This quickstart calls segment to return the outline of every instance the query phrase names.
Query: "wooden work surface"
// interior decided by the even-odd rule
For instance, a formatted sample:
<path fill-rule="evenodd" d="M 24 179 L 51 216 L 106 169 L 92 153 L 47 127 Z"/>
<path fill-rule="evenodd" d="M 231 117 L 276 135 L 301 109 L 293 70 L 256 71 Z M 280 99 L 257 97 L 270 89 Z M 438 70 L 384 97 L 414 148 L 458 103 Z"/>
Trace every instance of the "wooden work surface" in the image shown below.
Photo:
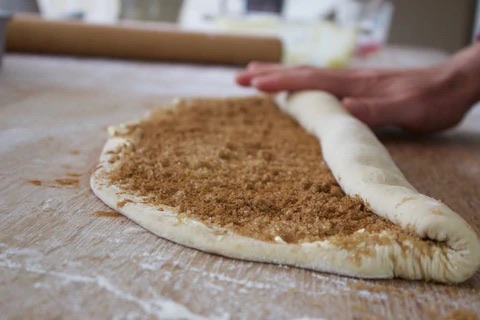
<path fill-rule="evenodd" d="M 385 319 L 436 319 L 467 312 L 480 314 L 480 272 L 463 284 L 456 286 L 398 280 L 365 281 L 283 266 L 239 261 L 197 251 L 161 239 L 121 216 L 110 214 L 108 208 L 90 192 L 89 179 L 106 138 L 106 126 L 141 117 L 146 111 L 169 101 L 174 97 L 244 95 L 254 92 L 234 86 L 232 77 L 236 69 L 222 67 L 170 64 L 157 64 L 20 55 L 8 55 L 4 60 L 0 80 L 0 319 L 40 318 L 63 319 L 113 318 L 118 319 Z M 474 109 L 461 127 L 454 131 L 433 137 L 417 138 L 405 135 L 384 133 L 380 136 L 407 177 L 420 191 L 440 199 L 457 211 L 480 232 L 480 113 Z"/>

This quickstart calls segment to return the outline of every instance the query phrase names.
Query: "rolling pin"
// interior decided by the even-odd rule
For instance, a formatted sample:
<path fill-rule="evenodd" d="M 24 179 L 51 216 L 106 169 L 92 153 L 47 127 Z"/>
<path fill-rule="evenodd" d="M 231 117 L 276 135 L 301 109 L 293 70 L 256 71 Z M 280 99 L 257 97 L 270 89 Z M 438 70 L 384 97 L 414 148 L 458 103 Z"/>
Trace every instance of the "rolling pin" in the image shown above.
<path fill-rule="evenodd" d="M 170 27 L 142 27 L 135 25 L 108 25 L 94 24 L 70 21 L 46 20 L 34 15 L 15 15 L 8 25 L 7 30 L 6 49 L 10 52 L 53 54 L 105 57 L 125 59 L 152 60 L 243 65 L 253 60 L 280 62 L 282 54 L 282 44 L 278 38 L 227 34 L 194 32 L 181 30 Z"/>

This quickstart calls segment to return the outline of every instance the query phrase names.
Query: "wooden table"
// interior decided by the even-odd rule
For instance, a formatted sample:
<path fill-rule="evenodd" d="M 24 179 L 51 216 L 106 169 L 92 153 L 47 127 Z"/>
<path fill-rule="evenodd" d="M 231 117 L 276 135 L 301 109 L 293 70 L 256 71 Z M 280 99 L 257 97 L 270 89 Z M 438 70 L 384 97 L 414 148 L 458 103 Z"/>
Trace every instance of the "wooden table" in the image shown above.
<path fill-rule="evenodd" d="M 58 57 L 7 55 L 0 73 L 0 319 L 22 319 L 26 318 L 73 319 L 103 318 L 126 319 L 363 319 L 435 319 L 467 313 L 480 313 L 480 272 L 459 287 L 399 280 L 365 281 L 282 266 L 233 260 L 183 247 L 157 237 L 123 217 L 112 213 L 90 191 L 89 178 L 106 138 L 106 126 L 142 116 L 146 111 L 169 101 L 172 97 L 246 95 L 254 92 L 236 87 L 232 79 L 234 68 L 194 65 L 141 63 Z M 423 192 L 444 200 L 480 232 L 480 113 L 475 109 L 458 130 L 432 137 L 417 138 L 399 134 L 382 134 L 381 138 L 410 181 Z"/>

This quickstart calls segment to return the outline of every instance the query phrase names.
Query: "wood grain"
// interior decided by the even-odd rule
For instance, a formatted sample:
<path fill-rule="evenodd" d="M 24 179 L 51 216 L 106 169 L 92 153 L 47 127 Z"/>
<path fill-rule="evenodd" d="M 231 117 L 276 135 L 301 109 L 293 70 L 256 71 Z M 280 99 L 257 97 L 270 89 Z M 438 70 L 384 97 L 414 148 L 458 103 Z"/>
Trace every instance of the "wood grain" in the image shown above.
<path fill-rule="evenodd" d="M 88 180 L 107 136 L 105 126 L 140 117 L 148 110 L 178 96 L 219 96 L 253 94 L 251 90 L 237 88 L 231 79 L 235 70 L 231 68 L 139 63 L 14 55 L 7 55 L 0 78 L 0 319 L 36 318 L 203 319 L 442 319 L 459 309 L 469 311 L 472 317 L 480 312 L 480 273 L 461 285 L 453 286 L 396 280 L 382 281 L 366 281 L 275 265 L 238 261 L 189 249 L 156 237 L 122 216 L 115 215 L 93 195 L 88 186 Z M 380 132 L 380 136 L 407 177 L 421 191 L 440 199 L 450 205 L 480 232 L 480 110 L 474 109 L 460 128 L 438 136 L 420 138 L 393 132 Z M 55 180 L 78 179 L 78 184 L 58 184 Z"/>

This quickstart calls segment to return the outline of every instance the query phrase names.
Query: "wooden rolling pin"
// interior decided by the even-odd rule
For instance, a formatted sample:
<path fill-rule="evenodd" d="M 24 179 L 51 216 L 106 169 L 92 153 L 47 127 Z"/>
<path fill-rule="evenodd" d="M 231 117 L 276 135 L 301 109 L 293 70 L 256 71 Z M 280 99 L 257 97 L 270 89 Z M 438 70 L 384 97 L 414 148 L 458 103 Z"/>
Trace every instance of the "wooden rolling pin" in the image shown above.
<path fill-rule="evenodd" d="M 116 58 L 148 60 L 176 61 L 202 63 L 234 64 L 239 65 L 245 64 L 252 60 L 280 62 L 282 54 L 282 47 L 281 42 L 278 38 L 225 34 L 219 34 L 184 31 L 172 28 L 159 27 L 151 28 L 128 25 L 105 25 L 68 21 L 45 20 L 37 16 L 17 15 L 9 23 L 7 29 L 6 50 L 12 52 L 18 52 L 88 56 L 96 56 Z"/>

